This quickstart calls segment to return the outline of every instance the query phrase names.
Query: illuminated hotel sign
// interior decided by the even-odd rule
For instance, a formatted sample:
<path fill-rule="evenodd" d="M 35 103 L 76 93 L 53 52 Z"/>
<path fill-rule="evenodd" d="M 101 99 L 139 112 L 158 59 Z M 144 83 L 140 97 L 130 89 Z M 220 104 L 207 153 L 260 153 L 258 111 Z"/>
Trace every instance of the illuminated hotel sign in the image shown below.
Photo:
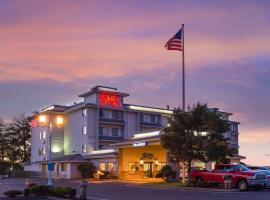
<path fill-rule="evenodd" d="M 111 93 L 106 93 L 104 92 L 99 94 L 99 102 L 100 106 L 111 107 L 119 108 L 122 107 L 121 97 L 119 95 Z"/>
<path fill-rule="evenodd" d="M 133 147 L 140 147 L 147 146 L 147 142 L 135 142 L 137 143 L 133 143 Z"/>

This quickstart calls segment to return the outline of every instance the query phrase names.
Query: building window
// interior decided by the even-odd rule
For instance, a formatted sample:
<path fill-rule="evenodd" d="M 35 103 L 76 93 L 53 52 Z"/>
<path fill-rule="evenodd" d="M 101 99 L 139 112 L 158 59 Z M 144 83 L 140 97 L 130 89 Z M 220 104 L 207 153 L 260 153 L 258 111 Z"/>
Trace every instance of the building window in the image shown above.
<path fill-rule="evenodd" d="M 87 109 L 85 107 L 82 111 L 82 116 L 85 117 L 86 117 L 87 113 Z"/>
<path fill-rule="evenodd" d="M 155 123 L 156 122 L 155 119 L 156 116 L 155 115 L 151 115 L 150 119 L 152 123 Z"/>
<path fill-rule="evenodd" d="M 141 122 L 145 121 L 144 116 L 145 115 L 141 113 L 140 116 L 140 120 Z"/>
<path fill-rule="evenodd" d="M 134 174 L 139 172 L 140 166 L 138 162 L 132 162 L 128 163 L 128 168 L 129 174 Z"/>
<path fill-rule="evenodd" d="M 38 150 L 38 154 L 41 156 L 45 155 L 46 151 L 45 147 L 43 147 Z"/>
<path fill-rule="evenodd" d="M 87 146 L 88 145 L 84 144 L 82 146 L 82 153 L 87 153 Z"/>
<path fill-rule="evenodd" d="M 112 113 L 112 118 L 115 119 L 122 119 L 122 112 L 117 110 L 113 110 Z"/>
<path fill-rule="evenodd" d="M 67 171 L 67 167 L 66 163 L 61 163 L 61 167 L 60 165 L 61 169 L 61 172 L 66 172 Z"/>
<path fill-rule="evenodd" d="M 106 166 L 104 162 L 103 163 L 99 163 L 99 171 L 105 172 L 106 170 Z"/>
<path fill-rule="evenodd" d="M 99 135 L 102 136 L 108 136 L 108 128 L 104 127 L 99 127 Z"/>
<path fill-rule="evenodd" d="M 41 131 L 40 134 L 40 140 L 47 138 L 46 137 L 46 131 L 44 130 L 45 131 Z"/>
<path fill-rule="evenodd" d="M 117 128 L 112 128 L 112 136 L 117 137 L 119 137 L 119 129 Z"/>
<path fill-rule="evenodd" d="M 99 117 L 102 118 L 108 118 L 108 110 L 100 108 L 99 111 Z"/>
<path fill-rule="evenodd" d="M 161 116 L 159 115 L 157 115 L 157 122 L 160 123 L 161 121 Z"/>
<path fill-rule="evenodd" d="M 87 134 L 87 128 L 88 127 L 84 126 L 82 128 L 82 134 L 85 135 Z"/>
<path fill-rule="evenodd" d="M 108 165 L 108 171 L 111 172 L 115 171 L 114 167 L 114 163 L 113 162 L 109 162 Z"/>
<path fill-rule="evenodd" d="M 159 172 L 162 168 L 162 167 L 166 165 L 166 163 L 164 162 L 159 162 L 158 165 L 158 170 Z"/>

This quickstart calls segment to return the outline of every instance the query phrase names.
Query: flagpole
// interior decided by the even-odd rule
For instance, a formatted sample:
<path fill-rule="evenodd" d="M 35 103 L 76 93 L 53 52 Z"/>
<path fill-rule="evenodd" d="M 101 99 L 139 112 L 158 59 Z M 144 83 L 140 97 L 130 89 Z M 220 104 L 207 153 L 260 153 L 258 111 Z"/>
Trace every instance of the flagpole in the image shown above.
<path fill-rule="evenodd" d="M 182 109 L 185 113 L 185 63 L 184 48 L 184 24 L 182 24 Z"/>
<path fill-rule="evenodd" d="M 185 111 L 185 64 L 184 47 L 184 24 L 182 24 L 182 109 L 184 113 Z M 186 167 L 184 159 L 182 162 L 182 168 L 183 172 L 182 179 L 182 183 L 185 183 L 186 175 Z"/>

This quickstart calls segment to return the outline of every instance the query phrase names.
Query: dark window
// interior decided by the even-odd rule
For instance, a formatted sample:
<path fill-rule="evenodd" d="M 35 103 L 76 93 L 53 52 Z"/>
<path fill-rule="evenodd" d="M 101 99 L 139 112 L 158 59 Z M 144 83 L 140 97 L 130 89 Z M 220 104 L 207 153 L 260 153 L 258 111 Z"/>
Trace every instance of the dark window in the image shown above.
<path fill-rule="evenodd" d="M 140 121 L 143 122 L 144 120 L 144 114 L 141 113 L 140 116 Z"/>
<path fill-rule="evenodd" d="M 112 113 L 112 118 L 115 119 L 121 119 L 122 117 L 122 112 L 117 110 L 113 110 Z"/>
<path fill-rule="evenodd" d="M 100 107 L 99 112 L 99 117 L 104 117 L 104 109 L 101 109 Z"/>
<path fill-rule="evenodd" d="M 155 119 L 156 116 L 155 115 L 151 115 L 151 122 L 154 123 L 156 122 Z"/>
<path fill-rule="evenodd" d="M 99 135 L 103 135 L 103 127 L 99 127 Z"/>
<path fill-rule="evenodd" d="M 112 128 L 112 136 L 119 136 L 119 129 L 117 128 Z"/>
<path fill-rule="evenodd" d="M 159 114 L 157 117 L 157 122 L 160 123 L 161 121 L 161 116 Z"/>

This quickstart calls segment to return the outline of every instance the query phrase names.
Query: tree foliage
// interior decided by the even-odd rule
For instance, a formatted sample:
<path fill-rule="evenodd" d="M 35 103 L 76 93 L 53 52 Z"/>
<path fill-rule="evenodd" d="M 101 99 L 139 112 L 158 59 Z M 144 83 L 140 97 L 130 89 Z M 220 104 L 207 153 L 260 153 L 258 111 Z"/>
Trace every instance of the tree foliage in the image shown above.
<path fill-rule="evenodd" d="M 14 117 L 11 123 L 5 123 L 4 121 L 0 119 L 0 156 L 1 174 L 12 166 L 15 167 L 19 163 L 26 161 L 30 159 L 30 141 L 31 135 L 30 130 L 29 119 L 23 115 L 19 115 L 15 117 Z"/>
<path fill-rule="evenodd" d="M 86 162 L 88 163 L 82 163 L 77 166 L 77 168 L 81 173 L 82 177 L 85 178 L 93 177 L 93 174 L 96 173 L 96 168 L 94 164 L 90 162 Z"/>
<path fill-rule="evenodd" d="M 168 122 L 169 126 L 164 128 L 164 134 L 161 135 L 161 145 L 168 150 L 168 154 L 171 159 L 177 163 L 181 162 L 187 163 L 188 172 L 190 175 L 191 169 L 191 164 L 192 160 L 211 161 L 220 161 L 225 159 L 227 155 L 231 154 L 231 150 L 228 148 L 227 141 L 224 137 L 223 134 L 228 131 L 229 126 L 227 121 L 222 119 L 221 113 L 214 109 L 208 109 L 207 105 L 198 103 L 197 105 L 191 108 L 188 108 L 187 112 L 184 112 L 180 109 L 175 109 L 173 115 Z"/>

